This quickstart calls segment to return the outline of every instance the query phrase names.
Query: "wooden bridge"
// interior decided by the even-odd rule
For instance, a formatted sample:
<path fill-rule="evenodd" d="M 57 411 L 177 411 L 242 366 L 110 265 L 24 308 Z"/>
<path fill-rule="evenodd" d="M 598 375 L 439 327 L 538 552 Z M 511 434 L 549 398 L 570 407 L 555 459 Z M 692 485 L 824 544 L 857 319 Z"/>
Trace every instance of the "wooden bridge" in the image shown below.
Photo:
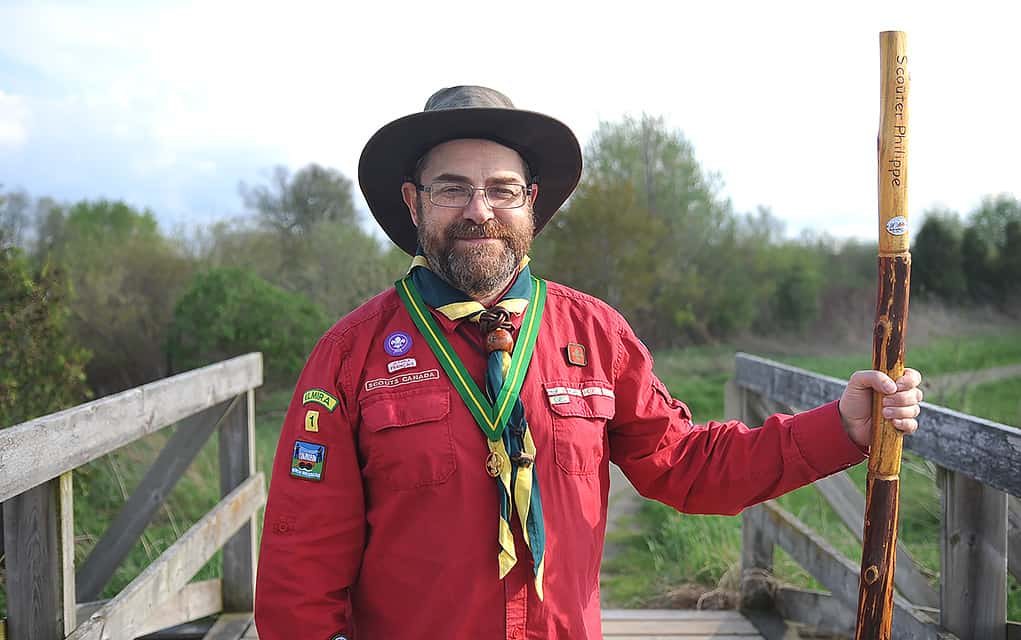
<path fill-rule="evenodd" d="M 252 621 L 258 509 L 265 503 L 265 481 L 254 465 L 254 390 L 262 384 L 262 356 L 249 354 L 0 430 L 0 491 L 8 616 L 0 628 L 0 640 L 125 640 L 137 637 L 222 640 L 258 637 Z M 918 433 L 905 441 L 906 449 L 939 465 L 943 501 L 940 583 L 934 588 L 906 550 L 899 549 L 893 636 L 899 639 L 971 639 L 1021 640 L 1021 625 L 1006 620 L 1007 573 L 1018 577 L 1021 560 L 1021 513 L 1015 498 L 1021 495 L 1021 430 L 925 404 Z M 858 563 L 840 554 L 827 541 L 772 501 L 744 511 L 741 611 L 603 610 L 604 636 L 618 640 L 789 637 L 804 625 L 838 636 L 852 634 L 858 590 Z M 80 566 L 75 567 L 72 470 L 175 423 L 178 427 L 110 527 Z M 115 597 L 98 601 L 102 590 L 212 432 L 218 431 L 221 501 Z M 815 406 L 837 398 L 844 382 L 739 353 L 734 378 L 726 388 L 727 415 L 756 425 L 771 413 Z M 815 484 L 840 519 L 860 538 L 865 498 L 844 473 Z M 771 575 L 775 547 L 781 547 L 829 591 L 821 593 L 778 585 Z M 192 582 L 194 575 L 222 548 L 221 579 Z"/>

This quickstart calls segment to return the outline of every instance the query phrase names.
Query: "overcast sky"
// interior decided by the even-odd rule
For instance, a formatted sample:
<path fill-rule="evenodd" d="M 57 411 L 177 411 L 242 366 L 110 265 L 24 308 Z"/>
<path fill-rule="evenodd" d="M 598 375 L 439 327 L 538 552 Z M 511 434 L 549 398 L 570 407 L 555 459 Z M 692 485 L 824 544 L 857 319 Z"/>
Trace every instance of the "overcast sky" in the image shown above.
<path fill-rule="evenodd" d="M 3 2 L 0 6 L 0 185 L 67 200 L 108 196 L 153 209 L 166 229 L 201 224 L 243 212 L 236 184 L 262 182 L 274 164 L 298 168 L 312 161 L 335 167 L 354 179 L 363 142 L 386 121 L 420 110 L 435 88 L 457 84 L 486 84 L 507 93 L 518 106 L 548 113 L 568 123 L 584 145 L 599 121 L 646 113 L 661 116 L 691 139 L 703 168 L 718 173 L 737 212 L 769 206 L 793 235 L 806 227 L 838 236 L 874 237 L 876 224 L 875 151 L 879 94 L 879 31 L 894 29 L 907 31 L 911 74 L 910 213 L 914 231 L 924 210 L 941 205 L 966 214 L 988 193 L 1021 194 L 1021 108 L 1019 4 L 1015 2 L 609 2 L 435 3 L 359 2 Z"/>

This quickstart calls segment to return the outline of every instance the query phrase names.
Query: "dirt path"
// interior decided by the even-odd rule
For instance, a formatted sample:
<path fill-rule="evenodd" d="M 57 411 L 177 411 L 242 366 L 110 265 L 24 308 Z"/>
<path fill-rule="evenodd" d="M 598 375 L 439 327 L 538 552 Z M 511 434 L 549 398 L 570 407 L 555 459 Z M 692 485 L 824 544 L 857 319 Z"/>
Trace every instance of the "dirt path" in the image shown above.
<path fill-rule="evenodd" d="M 1021 376 L 1021 364 L 1008 365 L 977 370 L 960 372 L 931 377 L 924 380 L 922 386 L 928 398 L 934 401 L 939 397 L 979 384 L 1009 378 Z"/>

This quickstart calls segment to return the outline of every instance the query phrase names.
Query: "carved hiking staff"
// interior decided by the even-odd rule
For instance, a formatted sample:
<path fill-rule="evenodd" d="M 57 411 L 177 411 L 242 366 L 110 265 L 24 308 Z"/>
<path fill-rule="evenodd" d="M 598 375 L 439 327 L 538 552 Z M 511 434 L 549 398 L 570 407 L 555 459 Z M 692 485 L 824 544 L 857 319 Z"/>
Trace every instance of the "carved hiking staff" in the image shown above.
<path fill-rule="evenodd" d="M 878 294 L 873 346 L 873 367 L 896 379 L 903 375 L 910 274 L 910 258 L 907 226 L 908 102 L 909 82 L 906 36 L 903 32 L 882 32 L 880 36 L 881 64 L 881 110 L 878 140 L 879 213 Z M 882 414 L 882 394 L 876 393 L 873 401 L 871 452 L 869 457 L 862 560 L 856 633 L 857 640 L 890 638 L 892 622 L 902 436 Z"/>

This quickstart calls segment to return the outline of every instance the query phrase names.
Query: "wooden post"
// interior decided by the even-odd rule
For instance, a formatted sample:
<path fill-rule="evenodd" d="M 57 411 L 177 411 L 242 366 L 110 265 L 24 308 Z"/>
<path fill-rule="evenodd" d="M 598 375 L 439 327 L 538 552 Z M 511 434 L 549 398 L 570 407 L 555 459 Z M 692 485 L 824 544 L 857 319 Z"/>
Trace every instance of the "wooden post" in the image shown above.
<path fill-rule="evenodd" d="M 62 640 L 65 636 L 62 596 L 62 557 L 60 539 L 61 526 L 59 505 L 60 479 L 53 479 L 14 496 L 3 503 L 5 548 L 6 552 L 7 637 L 13 640 Z"/>
<path fill-rule="evenodd" d="M 221 493 L 224 497 L 255 474 L 254 425 L 254 390 L 250 389 L 246 394 L 245 401 L 239 404 L 220 428 L 219 441 L 219 454 L 221 481 Z M 255 584 L 257 512 L 250 519 L 223 547 L 223 563 L 222 596 L 224 612 L 252 612 L 254 607 L 254 590 Z"/>
<path fill-rule="evenodd" d="M 741 610 L 772 610 L 773 606 L 770 578 L 773 570 L 774 552 L 774 541 L 765 524 L 761 507 L 750 507 L 742 513 Z M 725 384 L 724 411 L 726 419 L 737 419 L 746 424 L 753 423 L 757 425 L 761 422 L 750 410 L 748 392 L 731 379 Z"/>
<path fill-rule="evenodd" d="M 60 521 L 59 544 L 61 552 L 60 562 L 61 574 L 61 592 L 64 636 L 69 635 L 77 625 L 76 612 L 75 563 L 74 546 L 75 542 L 73 508 L 73 471 L 62 473 L 58 480 L 59 492 L 58 504 Z"/>
<path fill-rule="evenodd" d="M 943 525 L 941 547 L 941 625 L 960 638 L 980 638 L 992 640 L 1003 640 L 1006 634 L 1007 514 L 1007 495 L 955 471 L 944 471 L 941 475 L 943 490 Z"/>

